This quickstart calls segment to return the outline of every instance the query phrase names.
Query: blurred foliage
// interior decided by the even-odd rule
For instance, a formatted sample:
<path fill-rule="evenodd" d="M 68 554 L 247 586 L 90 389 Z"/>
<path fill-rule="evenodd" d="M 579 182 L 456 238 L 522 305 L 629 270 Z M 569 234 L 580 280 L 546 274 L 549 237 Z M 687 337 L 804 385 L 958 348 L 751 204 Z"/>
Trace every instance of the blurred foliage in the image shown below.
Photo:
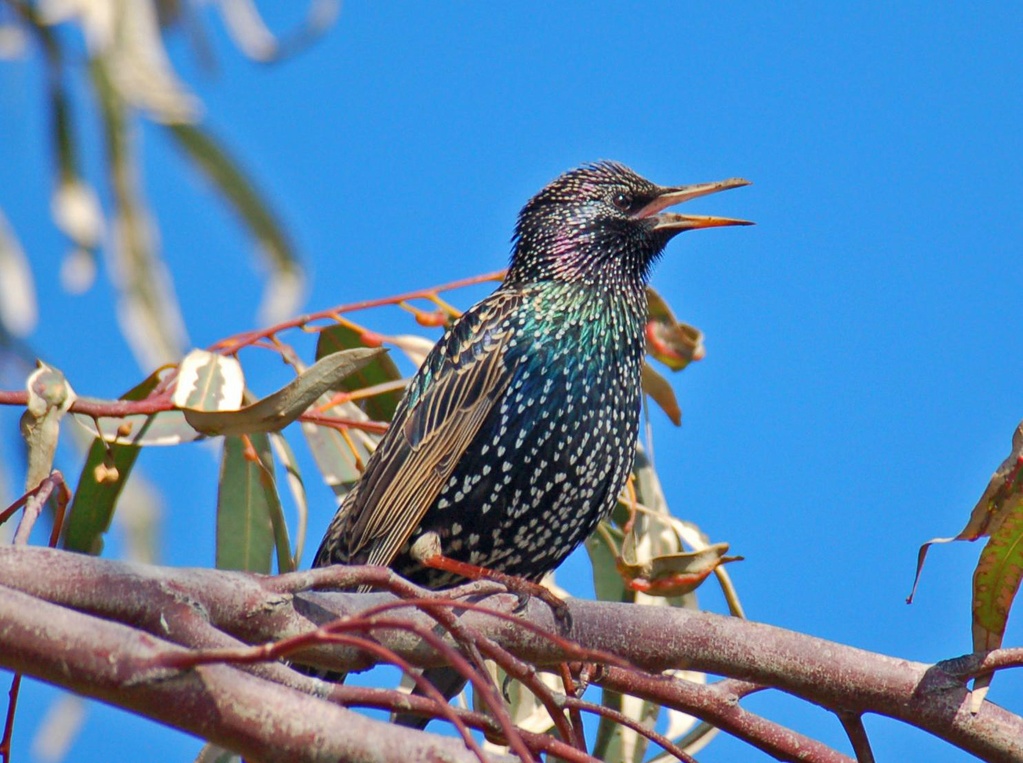
<path fill-rule="evenodd" d="M 50 213 L 54 224 L 69 240 L 60 274 L 62 287 L 73 294 L 92 287 L 102 254 L 106 267 L 102 269 L 117 291 L 117 318 L 126 339 L 144 371 L 178 360 L 188 347 L 187 331 L 175 294 L 173 277 L 164 264 L 159 245 L 160 216 L 146 200 L 139 133 L 142 121 L 163 127 L 193 166 L 254 239 L 267 282 L 258 321 L 275 322 L 294 312 L 304 291 L 304 270 L 278 216 L 237 160 L 223 147 L 204 120 L 201 102 L 176 72 L 165 46 L 165 37 L 176 32 L 192 43 L 194 54 L 208 69 L 212 55 L 205 41 L 209 14 L 200 11 L 200 3 L 167 0 L 0 0 L 0 57 L 39 61 L 47 73 L 42 97 L 49 106 L 49 145 L 54 157 Z M 240 51 L 257 61 L 272 62 L 301 49 L 333 24 L 340 7 L 339 0 L 310 0 L 303 24 L 283 38 L 269 31 L 251 0 L 222 0 L 211 4 Z M 35 287 L 21 243 L 0 209 L 0 336 L 26 337 L 36 323 Z M 94 120 L 99 126 L 100 145 L 83 143 L 81 121 Z M 104 157 L 96 176 L 86 174 L 84 155 Z M 84 87 L 89 93 L 74 93 L 75 87 Z"/>

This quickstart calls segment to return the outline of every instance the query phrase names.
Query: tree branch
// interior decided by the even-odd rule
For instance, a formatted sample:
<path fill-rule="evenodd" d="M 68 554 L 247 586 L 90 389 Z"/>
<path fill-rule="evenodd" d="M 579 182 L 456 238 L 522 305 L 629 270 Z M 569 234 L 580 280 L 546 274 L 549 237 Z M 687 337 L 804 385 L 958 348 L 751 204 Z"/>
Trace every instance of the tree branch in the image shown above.
<path fill-rule="evenodd" d="M 200 649 L 263 643 L 299 636 L 308 647 L 292 658 L 327 668 L 359 670 L 373 662 L 356 648 L 328 646 L 316 628 L 339 617 L 360 618 L 369 609 L 395 600 L 390 594 L 320 593 L 303 589 L 364 583 L 429 597 L 382 568 L 332 568 L 272 577 L 198 569 L 171 569 L 109 561 L 47 549 L 0 547 L 0 583 L 6 586 L 0 611 L 0 664 L 172 723 L 167 710 L 183 698 L 185 710 L 178 726 L 259 759 L 271 760 L 264 745 L 309 745 L 313 728 L 333 753 L 367 738 L 369 721 L 302 692 L 327 693 L 322 684 L 275 663 L 243 668 L 213 664 L 182 672 L 168 669 L 184 647 Z M 909 723 L 988 761 L 1023 760 L 1023 719 L 986 701 L 976 715 L 970 713 L 964 674 L 1018 663 L 1018 655 L 1008 652 L 1003 660 L 963 659 L 933 666 L 876 654 L 763 624 L 689 610 L 570 600 L 571 626 L 565 627 L 546 604 L 532 599 L 516 613 L 516 597 L 506 594 L 484 595 L 494 587 L 476 586 L 474 600 L 503 617 L 469 609 L 457 617 L 461 633 L 489 640 L 519 660 L 551 671 L 563 661 L 605 662 L 607 654 L 618 657 L 594 682 L 685 711 L 717 725 L 784 759 L 793 759 L 804 738 L 736 706 L 733 693 L 660 675 L 671 668 L 695 669 L 728 677 L 721 687 L 751 688 L 745 682 L 781 690 L 842 714 L 878 713 Z M 436 627 L 435 616 L 412 608 L 396 612 L 387 606 L 388 623 L 400 613 L 411 629 L 374 629 L 370 618 L 361 632 L 410 663 L 421 666 L 439 665 L 443 657 L 414 633 Z M 267 739 L 236 716 L 218 714 L 217 703 L 234 694 L 246 712 L 284 714 L 284 730 Z M 430 737 L 389 728 L 386 736 L 401 744 L 441 744 Z M 849 760 L 819 744 L 812 760 Z M 435 593 L 432 608 L 456 606 Z M 118 654 L 115 667 L 94 656 Z M 88 627 L 70 619 L 88 617 Z"/>
<path fill-rule="evenodd" d="M 357 760 L 387 762 L 444 759 L 469 762 L 477 760 L 460 741 L 390 726 L 227 665 L 207 665 L 184 671 L 163 669 L 162 662 L 185 651 L 180 647 L 124 625 L 52 604 L 0 585 L 0 665 L 150 717 L 243 754 L 248 760 L 264 762 Z M 511 760 L 505 756 L 493 756 L 492 760 Z"/>

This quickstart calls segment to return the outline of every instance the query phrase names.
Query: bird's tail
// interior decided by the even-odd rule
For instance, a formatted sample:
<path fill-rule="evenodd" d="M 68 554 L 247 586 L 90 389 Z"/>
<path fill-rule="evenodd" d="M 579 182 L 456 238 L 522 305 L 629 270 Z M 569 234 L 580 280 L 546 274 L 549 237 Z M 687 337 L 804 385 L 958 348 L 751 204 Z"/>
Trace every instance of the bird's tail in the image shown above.
<path fill-rule="evenodd" d="M 435 687 L 449 701 L 454 697 L 464 688 L 466 681 L 457 671 L 449 667 L 436 667 L 424 669 L 421 675 Z M 333 671 L 293 664 L 292 668 L 302 674 L 314 678 L 333 683 L 344 683 L 347 676 L 346 672 Z M 423 730 L 432 718 L 409 713 L 392 713 L 391 722 L 401 726 Z M 426 696 L 417 688 L 413 688 L 412 693 L 417 696 Z"/>
<path fill-rule="evenodd" d="M 327 670 L 299 664 L 291 664 L 290 667 L 296 671 L 311 678 L 317 678 L 326 682 L 339 683 L 344 683 L 348 672 Z"/>
<path fill-rule="evenodd" d="M 449 701 L 463 689 L 467 680 L 455 669 L 448 667 L 425 668 L 421 675 L 442 693 L 445 699 Z M 394 713 L 391 717 L 392 722 L 398 725 L 423 730 L 432 718 L 407 713 Z M 412 694 L 419 696 L 424 696 L 418 688 L 414 688 Z"/>

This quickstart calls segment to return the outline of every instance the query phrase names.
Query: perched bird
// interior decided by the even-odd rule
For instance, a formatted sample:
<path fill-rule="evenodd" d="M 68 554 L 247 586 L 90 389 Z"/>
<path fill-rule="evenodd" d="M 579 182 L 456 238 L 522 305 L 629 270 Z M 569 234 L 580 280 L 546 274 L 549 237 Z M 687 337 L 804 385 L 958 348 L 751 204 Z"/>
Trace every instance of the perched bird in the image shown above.
<path fill-rule="evenodd" d="M 651 267 L 672 237 L 689 229 L 751 224 L 730 218 L 682 215 L 663 211 L 679 202 L 748 184 L 742 179 L 676 187 L 657 186 L 617 162 L 601 162 L 574 169 L 553 180 L 524 206 L 515 229 L 510 267 L 500 288 L 464 313 L 438 342 L 412 380 L 388 430 L 367 463 L 359 483 L 346 495 L 317 552 L 315 567 L 338 563 L 384 565 L 423 587 L 444 588 L 465 581 L 442 562 L 453 560 L 537 581 L 564 560 L 612 510 L 632 468 L 639 430 L 647 305 L 645 286 Z"/>

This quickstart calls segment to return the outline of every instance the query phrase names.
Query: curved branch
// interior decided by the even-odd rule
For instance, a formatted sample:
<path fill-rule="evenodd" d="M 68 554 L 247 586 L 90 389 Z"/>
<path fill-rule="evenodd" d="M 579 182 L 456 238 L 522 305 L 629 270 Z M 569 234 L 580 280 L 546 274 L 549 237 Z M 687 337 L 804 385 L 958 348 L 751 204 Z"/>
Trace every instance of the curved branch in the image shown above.
<path fill-rule="evenodd" d="M 713 686 L 689 686 L 655 675 L 671 668 L 696 669 L 784 691 L 834 711 L 849 714 L 880 713 L 918 727 L 987 761 L 1023 760 L 1023 719 L 987 701 L 972 715 L 964 678 L 948 669 L 881 655 L 758 623 L 689 610 L 570 600 L 571 626 L 566 628 L 546 604 L 532 599 L 517 615 L 532 624 L 530 629 L 474 610 L 458 616 L 468 632 L 478 633 L 526 663 L 550 667 L 565 661 L 601 661 L 601 654 L 615 654 L 633 667 L 609 668 L 603 682 L 615 681 L 615 690 L 646 696 L 713 722 L 720 714 L 722 696 Z M 192 610 L 213 627 L 243 642 L 257 644 L 306 633 L 337 617 L 354 617 L 393 598 L 389 594 L 295 593 L 305 588 L 366 583 L 397 586 L 400 579 L 382 568 L 330 568 L 274 578 L 211 570 L 162 568 L 109 561 L 46 549 L 1 547 L 0 582 L 46 602 L 134 625 L 194 647 L 193 635 L 165 618 L 174 606 Z M 67 675 L 52 675 L 33 659 L 12 663 L 8 634 L 34 607 L 26 606 L 0 614 L 0 665 L 25 671 L 87 693 L 87 687 L 72 685 Z M 437 652 L 413 633 L 391 630 L 372 633 L 375 640 L 414 665 L 429 666 L 442 662 Z M 363 669 L 373 660 L 354 649 L 321 644 L 294 657 L 304 662 L 334 669 Z M 500 612 L 515 613 L 516 597 L 498 593 L 480 602 Z M 409 609 L 408 621 L 423 629 L 434 627 L 434 616 Z M 41 660 L 61 642 L 52 638 L 39 646 Z M 966 671 L 992 668 L 999 660 L 970 662 Z M 750 740 L 757 739 L 757 723 L 771 723 L 750 714 Z M 1013 664 L 1016 654 L 1006 654 L 1005 664 Z M 239 674 L 238 669 L 210 665 Z"/>
<path fill-rule="evenodd" d="M 354 760 L 388 763 L 440 759 L 469 763 L 478 760 L 459 740 L 393 727 L 227 665 L 206 665 L 183 671 L 162 668 L 163 658 L 184 652 L 182 648 L 119 623 L 103 620 L 34 598 L 21 592 L 0 585 L 0 665 L 150 717 L 240 753 L 251 761 L 323 763 L 327 761 Z M 507 756 L 488 756 L 487 760 L 511 761 Z"/>

